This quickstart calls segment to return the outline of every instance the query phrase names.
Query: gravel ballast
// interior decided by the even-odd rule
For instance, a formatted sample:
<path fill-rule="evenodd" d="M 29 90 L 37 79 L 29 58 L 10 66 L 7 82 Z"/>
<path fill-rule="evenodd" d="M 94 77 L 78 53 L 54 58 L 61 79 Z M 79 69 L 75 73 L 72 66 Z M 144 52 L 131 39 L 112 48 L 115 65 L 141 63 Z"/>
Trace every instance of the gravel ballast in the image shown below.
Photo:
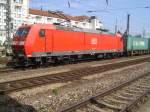
<path fill-rule="evenodd" d="M 31 90 L 25 90 L 20 92 L 14 93 L 12 93 L 8 96 L 14 99 L 24 106 L 29 105 L 33 108 L 38 112 L 56 112 L 60 109 L 67 106 L 83 100 L 105 89 L 106 88 L 119 83 L 138 76 L 144 74 L 148 72 L 150 72 L 149 67 L 150 69 L 150 63 L 145 63 L 137 65 L 131 67 L 127 67 L 124 69 L 117 70 L 110 72 L 109 71 L 105 73 L 99 74 L 95 74 L 95 76 L 86 78 L 85 76 L 83 79 L 74 81 L 75 82 L 71 82 L 57 86 L 56 85 L 53 89 L 51 86 L 53 85 L 49 85 L 41 87 L 41 91 L 40 92 L 40 87 L 36 89 L 37 88 L 35 88 Z M 22 112 L 26 111 L 27 110 L 21 107 L 19 108 L 22 108 Z M 45 88 L 47 87 L 46 91 L 42 89 L 46 89 Z M 17 112 L 19 111 L 14 111 Z"/>

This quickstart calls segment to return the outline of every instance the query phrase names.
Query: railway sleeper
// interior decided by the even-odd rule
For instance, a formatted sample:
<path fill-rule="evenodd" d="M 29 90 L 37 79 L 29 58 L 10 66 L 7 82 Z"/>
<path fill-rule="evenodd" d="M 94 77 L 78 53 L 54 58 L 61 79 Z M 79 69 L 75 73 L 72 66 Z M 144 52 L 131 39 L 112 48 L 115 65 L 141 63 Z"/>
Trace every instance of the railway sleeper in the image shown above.
<path fill-rule="evenodd" d="M 145 91 L 149 89 L 150 88 L 143 88 L 133 87 L 129 87 L 131 88 L 126 88 L 128 89 L 138 91 L 142 91 L 140 90 Z"/>
<path fill-rule="evenodd" d="M 145 92 L 141 95 L 136 98 L 136 100 L 134 100 L 127 105 L 127 106 L 123 108 L 118 112 L 129 112 L 132 107 L 137 103 L 139 102 L 137 101 L 139 101 L 145 96 L 150 93 L 150 88 L 149 90 Z"/>
<path fill-rule="evenodd" d="M 33 80 L 31 84 L 32 85 L 34 85 L 43 84 L 42 80 Z"/>
<path fill-rule="evenodd" d="M 143 91 L 137 91 L 128 89 L 124 90 L 128 93 L 135 94 L 139 93 L 143 93 Z"/>
<path fill-rule="evenodd" d="M 93 105 L 87 105 L 87 107 L 93 110 L 95 111 L 93 112 L 97 111 L 95 112 L 108 112 L 108 108 L 107 110 L 104 108 L 99 108 L 98 106 L 91 104 Z M 82 110 L 82 112 L 83 112 L 83 111 Z"/>
<path fill-rule="evenodd" d="M 98 100 L 96 100 L 92 102 L 95 102 L 92 104 L 96 104 L 99 108 L 108 108 L 114 110 L 118 110 L 122 109 L 122 106 L 119 105 L 119 107 L 117 103 L 117 105 L 114 105 L 114 102 L 112 105 L 110 102 Z M 122 103 L 122 105 L 123 105 L 123 104 Z"/>
<path fill-rule="evenodd" d="M 134 98 L 128 97 L 123 97 L 115 95 L 116 96 L 112 95 L 109 97 L 105 97 L 108 99 L 109 99 L 121 100 L 122 102 L 122 100 L 126 101 L 130 101 L 134 100 Z"/>
<path fill-rule="evenodd" d="M 36 85 L 42 81 L 36 80 L 29 80 L 28 79 L 27 84 L 32 85 Z"/>
<path fill-rule="evenodd" d="M 138 85 L 136 85 L 137 88 L 144 89 L 149 89 L 150 87 L 150 86 Z"/>
<path fill-rule="evenodd" d="M 119 92 L 121 93 L 118 93 L 120 96 L 127 97 L 135 98 L 140 95 L 127 93 L 123 92 Z"/>
<path fill-rule="evenodd" d="M 122 101 L 122 99 L 114 98 L 107 98 L 104 100 L 106 100 L 110 102 L 114 102 L 123 104 L 127 104 L 129 101 L 128 99 L 128 101 L 123 99 Z M 131 101 L 131 100 L 130 99 L 130 101 Z"/>
<path fill-rule="evenodd" d="M 8 88 L 12 87 L 10 88 L 12 89 L 13 88 L 24 87 L 26 85 L 18 83 L 17 84 L 13 83 L 15 84 L 11 84 Z"/>
<path fill-rule="evenodd" d="M 149 89 L 143 89 L 137 88 L 139 89 L 135 88 L 134 89 L 128 90 L 126 90 L 134 93 L 132 94 L 141 93 L 142 93 L 148 90 Z"/>
<path fill-rule="evenodd" d="M 43 79 L 39 79 L 44 83 L 48 83 L 52 81 L 53 80 L 50 80 L 45 78 Z"/>
<path fill-rule="evenodd" d="M 143 89 L 138 88 L 134 88 L 134 90 L 141 91 L 146 91 L 150 89 L 148 88 L 141 88 Z"/>

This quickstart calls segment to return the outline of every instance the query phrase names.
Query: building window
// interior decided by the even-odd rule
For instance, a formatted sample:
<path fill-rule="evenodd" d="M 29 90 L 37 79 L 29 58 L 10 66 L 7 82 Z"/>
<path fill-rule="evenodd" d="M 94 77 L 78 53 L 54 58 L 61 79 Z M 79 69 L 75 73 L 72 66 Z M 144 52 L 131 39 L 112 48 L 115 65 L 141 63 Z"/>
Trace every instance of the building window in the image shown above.
<path fill-rule="evenodd" d="M 3 22 L 6 22 L 8 20 L 4 19 Z"/>
<path fill-rule="evenodd" d="M 39 21 L 43 18 L 39 16 L 36 16 L 36 20 Z"/>
<path fill-rule="evenodd" d="M 16 18 L 21 18 L 21 14 L 16 14 Z"/>
<path fill-rule="evenodd" d="M 20 20 L 18 20 L 18 24 L 21 24 L 23 22 Z"/>
<path fill-rule="evenodd" d="M 52 22 L 52 18 L 47 18 L 47 22 Z"/>
<path fill-rule="evenodd" d="M 86 26 L 86 23 L 83 23 L 83 26 Z"/>
<path fill-rule="evenodd" d="M 64 20 L 58 19 L 57 18 L 57 22 L 60 23 Z"/>
<path fill-rule="evenodd" d="M 18 3 L 23 4 L 23 0 L 14 0 L 15 3 Z"/>
<path fill-rule="evenodd" d="M 6 0 L 0 0 L 1 3 L 6 3 Z"/>
<path fill-rule="evenodd" d="M 80 23 L 76 22 L 75 21 L 75 25 L 78 25 Z"/>
<path fill-rule="evenodd" d="M 5 9 L 5 5 L 1 4 L 0 5 L 0 10 L 4 10 Z"/>
<path fill-rule="evenodd" d="M 4 11 L 3 16 L 6 16 L 6 12 L 5 13 Z"/>
<path fill-rule="evenodd" d="M 15 6 L 15 11 L 17 12 L 21 12 L 22 10 L 23 9 L 19 6 Z"/>

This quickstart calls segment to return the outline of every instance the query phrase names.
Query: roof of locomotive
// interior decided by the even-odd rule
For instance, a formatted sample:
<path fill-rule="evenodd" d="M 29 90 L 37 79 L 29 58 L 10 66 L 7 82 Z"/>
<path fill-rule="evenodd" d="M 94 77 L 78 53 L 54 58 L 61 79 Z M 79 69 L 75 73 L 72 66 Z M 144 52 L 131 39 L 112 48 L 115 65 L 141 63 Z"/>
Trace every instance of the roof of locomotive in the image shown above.
<path fill-rule="evenodd" d="M 69 31 L 80 32 L 94 33 L 99 34 L 105 34 L 116 35 L 114 33 L 108 32 L 107 32 L 100 30 L 88 29 L 84 28 L 72 27 L 67 27 L 59 25 L 55 25 L 56 29 L 61 30 Z"/>
<path fill-rule="evenodd" d="M 116 35 L 114 33 L 101 31 L 101 30 L 86 29 L 83 28 L 69 27 L 59 25 L 49 24 L 43 24 L 39 23 L 37 24 L 27 25 L 23 25 L 20 27 L 18 28 L 29 27 L 33 27 L 31 26 L 40 27 L 42 29 L 51 29 L 62 30 L 66 31 L 81 32 L 93 33 L 100 34 L 105 34 Z"/>
<path fill-rule="evenodd" d="M 26 24 L 19 27 L 20 28 L 31 27 L 35 26 L 33 27 L 39 27 L 45 29 L 56 29 L 55 25 L 51 24 L 43 24 L 39 23 L 37 24 L 32 24 L 28 25 Z"/>

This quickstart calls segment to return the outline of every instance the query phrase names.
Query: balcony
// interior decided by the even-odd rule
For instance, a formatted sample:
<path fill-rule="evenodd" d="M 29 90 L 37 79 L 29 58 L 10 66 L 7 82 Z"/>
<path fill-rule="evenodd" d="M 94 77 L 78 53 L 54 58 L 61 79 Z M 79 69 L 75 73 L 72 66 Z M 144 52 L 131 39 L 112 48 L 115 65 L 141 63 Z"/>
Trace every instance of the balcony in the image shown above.
<path fill-rule="evenodd" d="M 17 6 L 21 7 L 23 5 L 20 3 L 14 3 L 15 6 Z"/>
<path fill-rule="evenodd" d="M 0 4 L 6 4 L 6 0 L 0 0 Z"/>

